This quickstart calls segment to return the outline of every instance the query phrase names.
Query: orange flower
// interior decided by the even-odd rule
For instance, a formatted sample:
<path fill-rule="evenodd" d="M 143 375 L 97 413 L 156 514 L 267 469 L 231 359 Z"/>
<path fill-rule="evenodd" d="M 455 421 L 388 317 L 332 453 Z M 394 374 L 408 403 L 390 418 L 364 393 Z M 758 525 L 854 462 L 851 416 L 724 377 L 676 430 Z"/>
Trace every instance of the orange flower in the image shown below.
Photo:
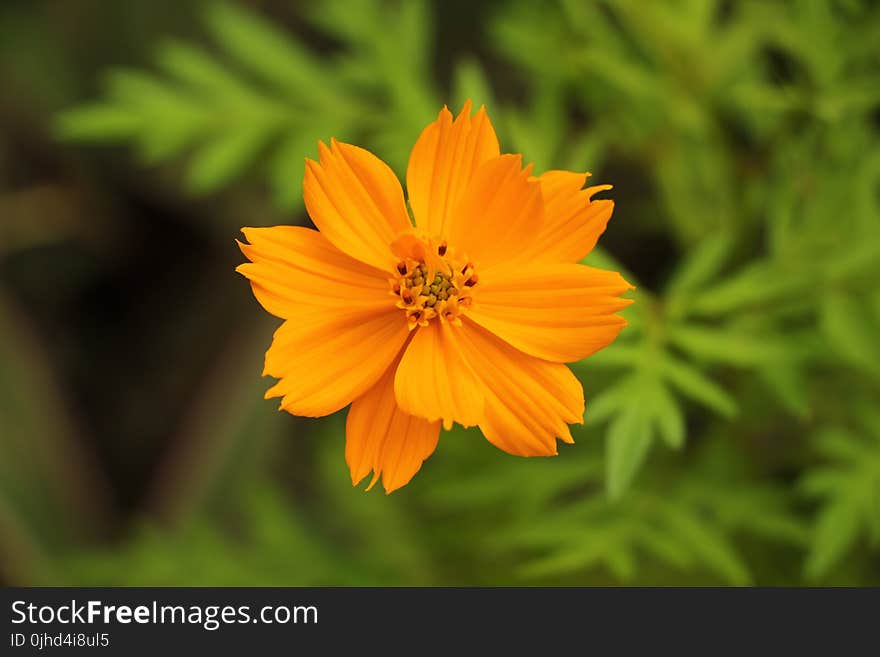
<path fill-rule="evenodd" d="M 612 214 L 613 201 L 590 198 L 610 185 L 582 188 L 589 174 L 554 170 L 535 177 L 517 155 L 500 153 L 498 139 L 483 107 L 472 116 L 470 101 L 454 121 L 446 106 L 422 133 L 411 153 L 406 178 L 412 221 L 400 185 L 391 168 L 365 149 L 331 140 L 329 147 L 319 142 L 319 161 L 307 160 L 303 187 L 306 208 L 318 230 L 291 226 L 242 229 L 249 243 L 239 245 L 250 262 L 238 267 L 267 311 L 283 319 L 266 354 L 264 374 L 280 379 L 265 395 L 282 398 L 280 408 L 298 416 L 325 416 L 351 404 L 346 425 L 346 458 L 354 485 L 373 471 L 371 486 L 381 477 L 387 493 L 408 483 L 437 445 L 441 425 L 479 426 L 487 440 L 508 453 L 524 456 L 557 454 L 556 440 L 573 443 L 568 424 L 583 422 L 583 387 L 564 363 L 580 360 L 612 342 L 626 322 L 614 313 L 631 303 L 619 296 L 632 287 L 617 273 L 577 264 L 594 246 Z"/>

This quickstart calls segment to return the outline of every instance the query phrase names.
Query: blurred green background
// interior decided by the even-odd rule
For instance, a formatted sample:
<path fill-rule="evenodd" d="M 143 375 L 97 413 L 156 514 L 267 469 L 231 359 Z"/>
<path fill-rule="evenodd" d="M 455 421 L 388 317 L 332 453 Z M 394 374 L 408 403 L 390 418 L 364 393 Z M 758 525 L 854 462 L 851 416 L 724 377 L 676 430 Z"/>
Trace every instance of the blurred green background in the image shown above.
<path fill-rule="evenodd" d="M 0 581 L 27 585 L 505 585 L 880 584 L 880 4 L 872 2 L 588 1 L 400 2 L 377 0 L 190 2 L 164 0 L 5 0 L 0 12 Z M 259 374 L 275 321 L 259 308 L 234 267 L 243 260 L 233 241 L 242 225 L 308 224 L 301 202 L 302 161 L 330 136 L 370 147 L 402 174 L 412 143 L 444 102 L 457 109 L 467 96 L 487 105 L 505 151 L 522 152 L 537 168 L 590 169 L 597 183 L 614 183 L 615 216 L 590 263 L 622 269 L 638 285 L 628 327 L 614 345 L 574 368 L 587 390 L 587 421 L 557 458 L 523 460 L 499 452 L 473 431 L 450 432 L 410 485 L 391 495 L 352 489 L 344 458 L 343 415 L 309 421 L 278 412 Z"/>

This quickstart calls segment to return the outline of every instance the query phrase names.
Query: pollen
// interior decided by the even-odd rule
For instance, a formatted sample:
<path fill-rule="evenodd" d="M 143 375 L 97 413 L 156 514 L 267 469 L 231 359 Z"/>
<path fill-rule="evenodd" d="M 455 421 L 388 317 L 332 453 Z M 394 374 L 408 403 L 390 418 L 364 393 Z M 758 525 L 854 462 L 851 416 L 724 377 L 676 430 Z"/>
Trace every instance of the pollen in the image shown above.
<path fill-rule="evenodd" d="M 472 304 L 474 288 L 478 281 L 473 263 L 466 260 L 460 261 L 454 258 L 446 242 L 442 242 L 431 250 L 437 256 L 429 259 L 422 257 L 404 257 L 395 265 L 395 277 L 389 280 L 392 295 L 397 297 L 396 306 L 404 311 L 410 329 L 427 326 L 434 319 L 460 326 L 462 313 Z M 424 253 L 428 250 L 416 249 L 416 253 Z"/>

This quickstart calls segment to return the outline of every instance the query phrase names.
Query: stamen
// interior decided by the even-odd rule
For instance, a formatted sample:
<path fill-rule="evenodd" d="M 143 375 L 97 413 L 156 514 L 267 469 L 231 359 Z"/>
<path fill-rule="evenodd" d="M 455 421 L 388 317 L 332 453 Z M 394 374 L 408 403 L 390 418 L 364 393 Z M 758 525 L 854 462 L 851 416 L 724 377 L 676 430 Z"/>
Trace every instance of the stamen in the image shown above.
<path fill-rule="evenodd" d="M 442 322 L 460 326 L 462 311 L 472 305 L 472 290 L 479 281 L 472 262 L 457 258 L 444 240 L 430 250 L 425 248 L 411 249 L 408 256 L 396 264 L 397 277 L 390 279 L 392 294 L 398 298 L 397 307 L 405 311 L 410 331 L 420 327 L 427 327 L 432 319 L 437 318 Z M 431 255 L 435 247 L 437 256 Z"/>

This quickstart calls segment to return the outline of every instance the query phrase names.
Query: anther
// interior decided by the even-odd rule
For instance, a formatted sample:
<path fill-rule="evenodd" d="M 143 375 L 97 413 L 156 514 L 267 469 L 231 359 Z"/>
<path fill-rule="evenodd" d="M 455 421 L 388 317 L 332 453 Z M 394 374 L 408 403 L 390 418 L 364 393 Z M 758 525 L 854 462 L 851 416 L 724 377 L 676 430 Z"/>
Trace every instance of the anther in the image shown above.
<path fill-rule="evenodd" d="M 472 305 L 472 293 L 470 289 L 478 283 L 478 279 L 473 261 L 451 263 L 445 257 L 450 253 L 446 242 L 442 241 L 434 247 L 441 260 L 430 266 L 424 261 L 404 257 L 395 266 L 399 277 L 391 282 L 392 291 L 398 298 L 396 305 L 405 311 L 410 331 L 420 326 L 425 328 L 434 318 L 461 327 L 460 313 Z"/>

